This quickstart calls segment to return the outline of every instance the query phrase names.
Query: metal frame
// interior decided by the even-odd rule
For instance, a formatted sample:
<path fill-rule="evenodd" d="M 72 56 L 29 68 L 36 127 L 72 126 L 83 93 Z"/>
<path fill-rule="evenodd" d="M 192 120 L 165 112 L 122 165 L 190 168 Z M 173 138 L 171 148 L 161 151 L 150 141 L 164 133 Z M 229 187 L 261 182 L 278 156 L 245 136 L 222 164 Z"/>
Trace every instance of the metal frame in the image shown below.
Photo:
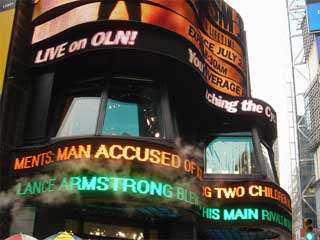
<path fill-rule="evenodd" d="M 287 102 L 290 105 L 288 111 L 289 122 L 288 126 L 289 130 L 290 160 L 290 175 L 291 173 L 289 190 L 292 200 L 292 206 L 293 234 L 296 235 L 296 239 L 300 239 L 300 231 L 303 227 L 303 223 L 305 204 L 313 213 L 314 210 L 308 201 L 308 198 L 313 197 L 306 193 L 313 180 L 312 174 L 310 172 L 310 179 L 307 185 L 302 189 L 301 175 L 302 165 L 305 161 L 312 161 L 312 159 L 305 159 L 303 148 L 305 148 L 303 141 L 310 142 L 305 122 L 305 109 L 303 109 L 303 113 L 298 113 L 299 109 L 297 107 L 299 100 L 303 100 L 305 89 L 301 89 L 301 85 L 309 85 L 309 77 L 306 76 L 307 70 L 306 60 L 309 56 L 312 42 L 314 38 L 308 31 L 307 21 L 306 17 L 305 0 L 286 0 L 288 20 L 290 44 L 291 52 L 292 80 L 287 82 L 288 89 Z"/>
<path fill-rule="evenodd" d="M 294 236 L 303 226 L 302 215 L 300 176 L 299 153 L 297 130 L 297 100 L 296 83 L 298 80 L 299 76 L 303 75 L 297 66 L 305 64 L 305 58 L 302 37 L 301 24 L 305 16 L 305 4 L 304 0 L 286 0 L 287 11 L 289 32 L 291 56 L 292 76 L 291 80 L 287 81 L 286 83 L 288 87 L 287 96 L 287 104 L 291 104 L 288 107 L 288 113 L 289 142 L 290 160 L 290 179 L 289 190 L 292 200 L 292 216 L 293 232 Z M 299 45 L 298 49 L 295 45 Z"/>

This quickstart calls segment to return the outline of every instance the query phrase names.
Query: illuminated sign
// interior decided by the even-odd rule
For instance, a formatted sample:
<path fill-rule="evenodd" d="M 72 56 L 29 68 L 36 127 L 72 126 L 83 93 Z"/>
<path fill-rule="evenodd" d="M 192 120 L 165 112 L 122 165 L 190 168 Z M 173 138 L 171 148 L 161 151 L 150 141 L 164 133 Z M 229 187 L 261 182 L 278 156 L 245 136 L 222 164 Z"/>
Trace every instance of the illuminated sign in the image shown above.
<path fill-rule="evenodd" d="M 30 154 L 19 154 L 15 159 L 11 168 L 16 172 L 21 171 L 28 171 L 36 169 L 55 165 L 63 162 L 70 161 L 90 160 L 91 161 L 100 160 L 103 162 L 121 161 L 124 165 L 134 163 L 139 164 L 157 166 L 161 167 L 159 171 L 164 168 L 181 171 L 202 180 L 203 176 L 203 169 L 195 162 L 191 160 L 182 158 L 171 148 L 159 145 L 146 146 L 136 141 L 130 141 L 132 142 L 118 140 L 116 141 L 106 139 L 104 140 L 92 140 L 93 143 L 72 143 L 71 140 L 68 144 L 56 146 L 52 146 L 46 151 L 42 150 L 34 151 Z M 177 177 L 180 175 L 178 172 Z"/>
<path fill-rule="evenodd" d="M 70 38 L 70 40 L 62 42 L 52 46 L 41 47 L 36 50 L 33 59 L 33 64 L 43 64 L 64 58 L 71 55 L 86 51 L 105 48 L 105 49 L 110 48 L 115 46 L 119 47 L 131 47 L 137 49 L 146 48 L 146 46 L 153 47 L 153 48 L 149 50 L 156 51 L 175 56 L 181 56 L 179 59 L 187 61 L 190 64 L 203 75 L 209 85 L 214 88 L 233 96 L 239 96 L 243 95 L 244 76 L 236 68 L 224 60 L 216 56 L 213 52 L 216 50 L 218 55 L 221 50 L 213 48 L 214 43 L 206 41 L 204 41 L 206 48 L 205 53 L 206 63 L 202 58 L 200 52 L 195 49 L 189 48 L 186 50 L 182 45 L 173 49 L 164 46 L 154 45 L 144 41 L 150 37 L 147 35 L 152 35 L 150 31 L 146 31 L 146 28 L 139 30 L 128 29 L 122 30 L 114 30 L 110 26 L 109 30 L 107 27 L 104 31 L 91 32 L 89 31 L 82 33 L 83 37 L 79 37 L 75 39 Z M 233 58 L 238 59 L 238 55 Z M 210 70 L 211 66 L 214 70 Z"/>
<path fill-rule="evenodd" d="M 318 0 L 317 2 L 309 4 L 308 3 L 306 7 L 307 9 L 307 18 L 309 30 L 311 32 L 319 32 L 320 30 L 320 3 Z"/>
<path fill-rule="evenodd" d="M 289 210 L 291 210 L 291 202 L 290 198 L 286 192 L 276 185 L 272 183 L 268 182 L 253 183 L 247 182 L 240 183 L 234 184 L 224 184 L 224 186 L 218 185 L 214 186 L 210 186 L 204 185 L 202 188 L 202 196 L 208 199 L 215 200 L 223 200 L 224 203 L 231 202 L 234 200 L 238 202 L 243 201 L 247 202 L 251 200 L 257 201 L 258 199 L 267 201 L 271 200 L 275 202 L 279 203 Z"/>
<path fill-rule="evenodd" d="M 55 18 L 35 27 L 32 39 L 32 44 L 42 41 L 68 29 L 84 23 L 95 22 L 97 21 L 100 7 L 100 2 L 86 4 L 75 8 Z M 200 49 L 199 43 L 187 35 L 189 27 L 192 24 L 185 18 L 169 10 L 157 6 L 144 3 L 141 3 L 141 17 L 140 22 L 159 26 L 177 33 L 187 38 L 199 49 Z M 126 12 L 121 5 L 117 5 L 109 18 L 104 18 L 111 21 L 114 20 L 122 20 L 129 21 L 128 16 L 124 13 Z M 170 19 L 170 21 L 163 21 L 163 19 Z"/>
<path fill-rule="evenodd" d="M 201 55 L 199 50 L 191 43 L 181 38 L 168 38 L 168 32 L 160 28 L 161 32 L 150 25 L 143 26 L 127 21 L 117 22 L 108 22 L 105 24 L 97 23 L 71 29 L 63 35 L 56 36 L 48 40 L 48 42 L 43 42 L 32 46 L 32 64 L 35 66 L 39 66 L 61 60 L 74 55 L 84 52 L 100 50 L 111 50 L 125 48 L 126 50 L 135 49 L 154 52 L 173 57 L 189 65 L 189 54 L 188 47 L 199 56 Z M 202 78 L 204 78 L 204 73 L 200 73 Z M 66 41 L 65 34 L 68 36 Z"/>
<path fill-rule="evenodd" d="M 202 26 L 203 30 L 211 39 L 236 51 L 241 54 L 244 51 L 243 48 L 240 43 L 239 43 L 234 39 L 230 36 L 224 33 L 218 29 L 219 28 L 215 26 L 208 21 L 208 19 L 204 18 L 202 20 Z"/>
<path fill-rule="evenodd" d="M 203 27 L 206 33 L 201 31 L 196 20 L 194 8 L 186 1 L 180 0 L 176 2 L 160 0 L 153 0 L 146 3 L 135 3 L 139 13 L 138 19 L 133 20 L 152 25 L 158 26 L 176 33 L 188 40 L 199 52 L 198 60 L 201 66 L 189 59 L 190 64 L 198 69 L 210 87 L 224 93 L 233 96 L 242 96 L 246 94 L 245 90 L 247 69 L 244 49 L 241 44 L 237 42 L 237 38 L 241 39 L 239 34 L 242 30 L 242 21 L 233 9 L 228 6 L 227 13 L 231 12 L 231 23 L 227 19 L 222 21 L 220 25 L 215 25 L 207 20 Z M 52 11 L 56 10 L 59 15 L 35 26 L 32 41 L 33 46 L 42 41 L 55 36 L 60 33 L 84 23 L 94 23 L 98 20 L 108 19 L 108 24 L 112 24 L 116 20 L 128 21 L 132 20 L 128 11 L 125 1 L 118 1 L 115 3 L 104 3 L 96 2 L 83 4 L 79 1 L 67 0 L 58 3 L 54 3 L 44 0 L 37 3 L 34 13 L 34 17 L 44 15 L 48 11 Z M 99 44 L 91 44 L 92 36 L 87 36 L 74 40 L 62 41 L 58 44 L 49 47 L 38 49 L 37 56 L 33 61 L 33 64 L 38 64 L 45 63 L 62 58 L 75 52 L 80 52 L 86 50 L 93 50 L 97 47 L 120 46 L 127 45 L 136 47 L 136 36 L 127 34 L 122 42 L 126 44 L 121 43 L 120 39 L 113 41 L 116 36 L 122 30 L 118 29 L 116 33 L 110 33 L 104 36 L 106 39 L 106 44 L 102 44 L 103 40 L 101 35 Z M 234 35 L 229 35 L 222 32 L 224 26 L 233 31 Z M 165 52 L 164 47 L 160 46 L 154 46 L 160 52 Z M 149 44 L 140 44 L 141 47 L 151 45 Z M 207 13 L 213 18 L 211 10 Z M 101 10 L 107 12 L 102 15 Z M 104 32 L 110 32 L 106 28 Z M 127 31 L 138 31 L 128 29 Z M 201 58 L 205 56 L 205 61 Z"/>
<path fill-rule="evenodd" d="M 204 33 L 198 31 L 192 26 L 190 26 L 189 31 L 189 36 L 193 38 L 196 42 L 198 40 L 204 47 L 202 52 L 204 53 L 205 63 L 200 60 L 203 57 L 197 56 L 189 50 L 189 62 L 199 69 L 204 76 L 208 85 L 217 90 L 232 96 L 243 96 L 245 92 L 244 91 L 244 84 L 245 86 L 244 76 L 246 72 L 246 68 L 245 61 L 243 58 L 243 54 L 240 54 L 236 51 L 231 48 L 220 43 L 207 37 Z M 197 59 L 199 60 L 196 61 L 200 63 L 201 67 L 197 66 L 199 65 L 192 59 Z"/>
<path fill-rule="evenodd" d="M 208 68 L 206 74 L 207 84 L 210 86 L 215 89 L 219 90 L 232 96 L 242 96 L 243 94 L 243 89 L 240 84 L 233 80 L 222 76 L 209 69 Z"/>
<path fill-rule="evenodd" d="M 131 196 L 143 196 L 154 197 L 179 201 L 192 205 L 200 206 L 200 197 L 194 192 L 182 186 L 177 186 L 167 183 L 146 179 L 140 179 L 128 177 L 98 176 L 72 176 L 68 177 L 64 177 L 59 180 L 55 178 L 45 179 L 34 181 L 30 181 L 23 183 L 18 183 L 16 187 L 16 195 L 29 196 L 60 191 L 70 191 L 74 193 L 89 192 L 109 192 L 123 194 L 125 193 Z"/>
<path fill-rule="evenodd" d="M 243 23 L 241 18 L 239 14 L 235 10 L 222 0 L 218 1 L 200 1 L 200 6 L 199 7 L 201 19 L 207 18 L 210 23 L 217 25 L 220 28 L 225 31 L 230 35 L 244 42 L 244 36 Z"/>
<path fill-rule="evenodd" d="M 68 9 L 88 3 L 78 0 L 61 0 L 57 1 L 47 0 L 39 0 L 35 6 L 33 14 L 33 20 L 36 20 L 40 16 L 56 8 L 61 9 Z M 177 0 L 173 1 L 161 0 L 148 0 L 149 3 L 162 6 L 186 18 L 195 25 L 197 20 L 193 9 L 189 2 L 185 0 Z M 110 15 L 112 15 L 112 10 L 116 10 L 116 5 L 111 5 L 110 3 L 106 3 L 111 6 L 109 8 Z M 128 9 L 123 9 L 126 10 Z"/>
<path fill-rule="evenodd" d="M 244 62 L 245 62 L 243 58 L 242 53 L 239 53 L 231 48 L 220 43 L 212 39 L 211 39 L 204 34 L 202 32 L 201 36 L 202 36 L 201 40 L 206 50 L 210 52 L 217 57 L 226 61 L 232 64 L 237 67 L 240 71 L 244 72 L 245 70 L 245 66 Z M 197 38 L 196 31 L 192 26 L 190 26 L 189 35 L 194 37 L 195 39 Z"/>
<path fill-rule="evenodd" d="M 276 120 L 276 114 L 272 107 L 260 100 L 252 98 L 228 98 L 218 93 L 211 90 L 207 89 L 205 95 L 207 103 L 225 112 L 233 114 L 241 114 L 245 115 L 254 114 L 254 116 L 260 120 L 271 123 L 275 128 Z"/>
<path fill-rule="evenodd" d="M 14 0 L 3 0 L 2 2 L 1 0 L 0 8 L 0 12 L 5 11 L 12 9 L 16 8 L 15 7 L 16 1 Z"/>
<path fill-rule="evenodd" d="M 241 221 L 253 221 L 262 224 L 266 222 L 270 222 L 274 224 L 278 225 L 290 232 L 292 231 L 292 226 L 291 217 L 285 214 L 277 212 L 277 211 L 259 207 L 246 208 L 202 208 L 202 217 L 209 220 L 214 221 L 218 223 L 225 223 L 233 221 L 237 223 L 241 223 Z"/>
<path fill-rule="evenodd" d="M 209 208 L 203 208 L 202 211 L 202 217 L 209 219 L 216 220 L 222 220 L 226 221 L 233 220 L 254 220 L 252 219 L 258 220 L 259 218 L 259 209 L 255 208 L 256 209 L 248 208 L 239 208 L 229 209 Z"/>
<path fill-rule="evenodd" d="M 14 19 L 15 11 L 15 0 L 4 0 L 0 2 L 0 20 L 1 18 L 0 25 L 1 32 L 0 35 L 0 43 L 1 41 L 0 48 L 0 94 L 2 93 L 3 83 L 5 76 L 6 66 L 8 53 L 10 44 L 12 28 Z"/>
<path fill-rule="evenodd" d="M 93 193 L 93 196 L 103 192 L 103 201 L 107 201 L 111 202 L 115 200 L 119 202 L 117 195 L 121 195 L 124 200 L 128 196 L 136 198 L 136 201 L 144 203 L 151 202 L 156 205 L 171 201 L 176 204 L 169 207 L 176 207 L 180 205 L 181 207 L 194 206 L 201 212 L 201 217 L 210 221 L 213 221 L 219 224 L 230 222 L 244 223 L 248 221 L 254 221 L 260 224 L 269 222 L 280 226 L 291 232 L 291 218 L 290 214 L 286 213 L 281 210 L 271 209 L 254 204 L 252 207 L 241 207 L 240 205 L 232 207 L 206 207 L 206 202 L 196 193 L 185 187 L 157 180 L 119 176 L 99 175 L 88 176 L 82 175 L 76 175 L 60 178 L 62 179 L 52 178 L 39 178 L 39 180 L 34 180 L 21 182 L 16 185 L 16 194 L 20 196 L 29 197 L 56 192 L 70 193 L 85 197 L 84 193 Z"/>
<path fill-rule="evenodd" d="M 84 38 L 71 42 L 65 42 L 56 46 L 38 50 L 34 62 L 36 64 L 40 63 L 44 63 L 50 61 L 63 57 L 67 54 L 76 53 L 77 51 L 84 50 L 88 48 L 93 48 L 103 46 L 114 46 L 121 45 L 126 46 L 135 45 L 135 41 L 138 35 L 138 31 L 129 30 L 125 31 L 120 30 L 113 32 L 114 31 L 99 32 L 95 33 L 91 38 L 92 39 Z"/>
<path fill-rule="evenodd" d="M 211 46 L 215 44 L 210 43 L 212 44 L 205 44 L 204 51 L 204 56 L 206 64 L 214 71 L 220 75 L 228 78 L 232 79 L 240 84 L 243 84 L 244 80 L 244 78 L 241 73 L 227 62 L 221 59 L 217 56 L 212 51 L 213 48 Z"/>
<path fill-rule="evenodd" d="M 156 143 L 133 140 L 117 138 L 98 138 L 94 138 L 65 140 L 46 146 L 16 150 L 16 157 L 12 163 L 12 168 L 14 175 L 18 176 L 22 173 L 30 173 L 47 171 L 46 175 L 23 176 L 14 187 L 17 195 L 29 199 L 41 199 L 42 195 L 48 198 L 52 193 L 59 192 L 65 194 L 69 200 L 79 197 L 85 200 L 112 202 L 114 201 L 128 203 L 133 201 L 135 206 L 139 205 L 144 206 L 151 204 L 166 204 L 171 203 L 169 208 L 193 208 L 197 217 L 201 217 L 210 222 L 214 221 L 218 224 L 226 224 L 233 221 L 239 224 L 245 224 L 249 221 L 253 221 L 258 224 L 274 224 L 289 231 L 291 226 L 291 201 L 289 195 L 274 183 L 262 181 L 220 182 L 203 180 L 202 169 L 196 162 L 182 157 L 177 154 L 173 147 Z M 87 168 L 76 168 L 80 162 L 86 164 Z M 61 168 L 53 169 L 57 166 Z"/>

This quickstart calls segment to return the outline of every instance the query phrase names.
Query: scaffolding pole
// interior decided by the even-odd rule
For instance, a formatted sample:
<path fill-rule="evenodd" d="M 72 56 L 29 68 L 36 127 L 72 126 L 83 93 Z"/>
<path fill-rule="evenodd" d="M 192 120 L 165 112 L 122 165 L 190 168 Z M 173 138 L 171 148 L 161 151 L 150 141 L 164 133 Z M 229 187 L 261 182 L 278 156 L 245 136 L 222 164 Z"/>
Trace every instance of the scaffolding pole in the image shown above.
<path fill-rule="evenodd" d="M 296 239 L 300 239 L 300 229 L 303 228 L 302 217 L 302 200 L 300 178 L 299 151 L 298 135 L 297 128 L 298 124 L 297 92 L 296 85 L 300 78 L 305 78 L 298 67 L 305 64 L 305 57 L 303 43 L 302 22 L 305 17 L 305 0 L 286 0 L 289 32 L 291 56 L 292 78 L 287 83 L 288 123 L 289 132 L 290 170 L 290 179 L 289 190 L 292 200 L 292 214 L 293 234 Z"/>

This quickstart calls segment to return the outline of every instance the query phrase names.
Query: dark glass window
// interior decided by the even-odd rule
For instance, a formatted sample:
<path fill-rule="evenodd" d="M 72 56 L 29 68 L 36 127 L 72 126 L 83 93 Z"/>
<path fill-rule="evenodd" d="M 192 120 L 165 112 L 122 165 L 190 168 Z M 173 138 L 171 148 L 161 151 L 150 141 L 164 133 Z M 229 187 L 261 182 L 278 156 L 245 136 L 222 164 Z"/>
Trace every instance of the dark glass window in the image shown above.
<path fill-rule="evenodd" d="M 160 91 L 153 86 L 148 86 L 140 84 L 128 84 L 125 88 L 123 85 L 111 87 L 108 92 L 108 96 L 103 127 L 102 134 L 107 135 L 116 135 L 139 136 L 147 137 L 162 138 L 163 135 L 160 129 L 161 125 L 160 102 Z"/>
<path fill-rule="evenodd" d="M 83 231 L 84 233 L 89 235 L 92 236 L 92 239 L 98 238 L 99 236 L 106 237 L 110 237 L 118 239 L 124 238 L 125 239 L 140 240 L 144 240 L 143 229 L 133 227 L 125 226 L 109 225 L 105 224 L 101 224 L 93 222 L 84 222 Z"/>
<path fill-rule="evenodd" d="M 117 135 L 139 137 L 165 138 L 163 118 L 163 106 L 161 103 L 161 93 L 160 88 L 155 82 L 149 81 L 119 81 L 113 81 L 106 86 L 102 86 L 99 90 L 89 91 L 95 93 L 84 92 L 80 95 L 67 97 L 64 106 L 62 121 L 55 137 L 79 136 L 86 135 Z"/>
<path fill-rule="evenodd" d="M 251 136 L 218 136 L 207 145 L 205 155 L 205 172 L 208 174 L 250 174 L 258 172 L 258 167 L 254 152 L 253 141 Z"/>
<path fill-rule="evenodd" d="M 76 220 L 70 219 L 66 219 L 65 224 L 65 228 L 67 232 L 76 234 L 82 237 L 82 239 L 100 240 L 103 239 L 114 239 L 141 240 L 145 239 L 144 234 L 144 229 L 140 227 L 128 226 L 117 225 L 110 223 L 109 224 L 96 222 Z"/>

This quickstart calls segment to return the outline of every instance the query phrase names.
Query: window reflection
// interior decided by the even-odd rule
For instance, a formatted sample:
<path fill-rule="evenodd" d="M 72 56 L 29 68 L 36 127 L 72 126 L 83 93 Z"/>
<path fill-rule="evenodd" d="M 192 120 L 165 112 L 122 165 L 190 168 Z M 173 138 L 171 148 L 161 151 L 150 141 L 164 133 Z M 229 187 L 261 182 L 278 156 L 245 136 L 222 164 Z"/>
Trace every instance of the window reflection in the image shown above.
<path fill-rule="evenodd" d="M 141 240 L 145 239 L 144 234 L 144 229 L 142 228 L 130 226 L 123 226 L 111 224 L 95 222 L 87 221 L 83 221 L 67 219 L 65 222 L 65 227 L 67 232 L 74 233 L 82 236 L 82 239 L 94 240 L 109 239 L 114 239 Z M 80 225 L 83 228 L 79 228 Z"/>
<path fill-rule="evenodd" d="M 139 136 L 139 128 L 138 107 L 136 103 L 132 103 L 110 99 L 109 98 L 106 107 L 106 116 L 104 122 L 103 130 L 103 134 L 110 135 L 120 135 L 135 136 Z"/>
<path fill-rule="evenodd" d="M 109 135 L 116 135 L 139 136 L 147 137 L 162 138 L 163 135 L 160 129 L 161 122 L 160 115 L 160 91 L 154 86 L 148 86 L 135 83 L 123 85 L 113 85 L 108 94 L 108 98 L 106 106 L 106 110 L 102 134 Z"/>
<path fill-rule="evenodd" d="M 65 115 L 56 137 L 74 136 L 87 135 L 91 135 L 95 133 L 99 110 L 100 101 L 100 97 L 73 97 L 68 100 L 66 106 Z"/>
<path fill-rule="evenodd" d="M 271 161 L 268 149 L 266 147 L 264 144 L 261 144 L 262 154 L 263 155 L 266 166 L 267 175 L 273 180 L 275 180 L 275 179 L 272 166 L 271 163 Z"/>
<path fill-rule="evenodd" d="M 239 136 L 231 136 L 233 137 L 226 136 L 222 136 L 216 138 L 210 142 L 206 149 L 206 154 L 205 158 L 206 162 L 206 173 L 211 174 L 249 174 L 257 172 L 257 166 L 256 161 L 254 157 L 254 151 L 252 139 L 251 137 Z"/>
<path fill-rule="evenodd" d="M 160 101 L 161 97 L 160 88 L 155 82 L 149 81 L 139 81 L 119 80 L 110 82 L 108 87 L 100 90 L 95 88 L 95 89 L 85 91 L 79 95 L 67 98 L 64 107 L 63 115 L 61 123 L 56 135 L 58 137 L 89 135 L 101 134 L 104 135 L 115 135 L 141 137 L 164 138 L 164 131 L 161 112 L 161 106 Z M 101 102 L 102 98 L 107 100 Z M 80 90 L 82 86 L 78 86 Z M 77 90 L 76 86 L 73 90 Z"/>

